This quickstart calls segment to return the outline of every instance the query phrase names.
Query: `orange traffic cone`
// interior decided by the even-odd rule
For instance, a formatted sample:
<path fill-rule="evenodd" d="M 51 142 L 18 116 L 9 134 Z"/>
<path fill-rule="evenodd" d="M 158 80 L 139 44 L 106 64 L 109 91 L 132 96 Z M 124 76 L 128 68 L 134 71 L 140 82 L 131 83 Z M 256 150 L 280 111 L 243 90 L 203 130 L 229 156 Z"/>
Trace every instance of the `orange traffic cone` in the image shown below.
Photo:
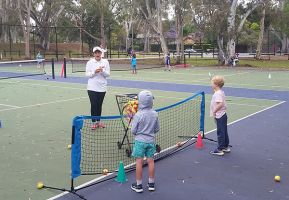
<path fill-rule="evenodd" d="M 202 134 L 200 133 L 198 133 L 197 141 L 195 146 L 197 149 L 201 149 L 203 147 L 202 138 Z"/>

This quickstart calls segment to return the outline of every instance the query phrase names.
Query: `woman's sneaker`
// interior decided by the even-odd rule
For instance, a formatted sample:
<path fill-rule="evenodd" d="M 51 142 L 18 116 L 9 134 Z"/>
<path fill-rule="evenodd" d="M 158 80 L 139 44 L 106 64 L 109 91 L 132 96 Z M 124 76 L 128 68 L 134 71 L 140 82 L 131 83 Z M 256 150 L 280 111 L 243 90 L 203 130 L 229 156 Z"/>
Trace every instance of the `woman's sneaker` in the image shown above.
<path fill-rule="evenodd" d="M 210 152 L 210 154 L 214 155 L 223 156 L 224 154 L 225 153 L 221 150 L 216 149 L 216 150 Z"/>
<path fill-rule="evenodd" d="M 105 128 L 105 124 L 100 122 L 97 124 L 98 129 L 99 128 Z"/>
<path fill-rule="evenodd" d="M 91 130 L 95 130 L 97 128 L 97 124 L 93 123 L 91 126 Z"/>
<path fill-rule="evenodd" d="M 147 187 L 148 185 L 148 190 L 151 191 L 155 191 L 155 183 L 148 183 Z"/>
<path fill-rule="evenodd" d="M 143 189 L 142 184 L 138 185 L 135 183 L 134 182 L 131 186 L 131 189 L 138 193 L 144 192 L 143 191 Z"/>
<path fill-rule="evenodd" d="M 229 147 L 228 147 L 221 150 L 225 153 L 230 153 L 230 151 L 231 151 Z"/>

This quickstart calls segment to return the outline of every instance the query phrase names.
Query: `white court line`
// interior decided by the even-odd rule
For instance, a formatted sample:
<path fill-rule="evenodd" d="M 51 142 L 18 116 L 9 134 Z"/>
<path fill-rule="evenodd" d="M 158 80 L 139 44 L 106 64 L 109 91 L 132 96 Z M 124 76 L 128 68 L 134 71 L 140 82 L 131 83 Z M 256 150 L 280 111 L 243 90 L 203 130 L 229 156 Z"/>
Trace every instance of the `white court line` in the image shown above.
<path fill-rule="evenodd" d="M 267 89 L 274 88 L 284 88 L 289 89 L 289 87 L 280 85 L 257 85 L 259 84 L 255 85 L 243 83 L 229 83 L 226 85 L 230 86 L 234 86 L 233 87 L 237 85 L 238 86 L 244 86 L 259 87 L 267 87 Z M 209 83 L 207 82 L 201 81 L 200 78 L 199 80 L 195 80 L 194 82 L 203 83 Z M 240 87 L 235 87 L 238 88 L 242 88 Z M 263 89 L 258 89 L 261 90 Z"/>
<path fill-rule="evenodd" d="M 246 116 L 234 121 L 229 123 L 228 126 L 236 123 L 243 120 L 260 113 L 273 108 L 282 104 L 286 102 L 285 100 L 274 105 L 261 110 Z M 80 185 L 75 188 L 76 189 L 87 186 L 88 185 L 98 181 L 108 176 L 101 176 L 97 178 L 85 183 Z M 63 192 L 56 196 L 52 197 L 46 200 L 54 200 L 65 195 L 66 194 L 68 194 L 68 192 Z M 212 130 L 206 132 L 205 135 L 206 135 L 215 131 L 216 131 L 216 129 L 212 129 Z M 131 164 L 125 167 L 126 168 L 133 165 L 134 163 Z M 169 147 L 168 149 L 172 148 L 173 147 Z"/>
<path fill-rule="evenodd" d="M 88 97 L 83 97 L 81 98 L 74 98 L 65 100 L 61 100 L 49 102 L 38 104 L 29 105 L 20 107 L 21 106 L 9 106 L 13 108 L 10 108 L 0 110 L 0 112 L 24 108 L 39 106 L 43 105 L 47 105 L 61 102 L 77 100 L 86 98 Z M 84 88 L 67 87 L 61 86 L 56 86 L 45 84 L 40 84 L 20 82 L 10 82 L 6 81 L 7 83 L 11 83 L 20 84 L 37 86 L 46 87 L 51 87 L 64 89 L 79 90 L 85 91 L 88 89 Z M 245 104 L 233 103 L 227 102 L 227 104 L 238 105 L 243 106 L 262 107 L 266 107 L 252 104 Z M 182 99 L 184 98 L 167 96 L 154 95 L 157 97 L 162 98 L 178 99 Z M 235 98 L 252 99 L 257 99 L 255 98 L 251 98 L 237 97 L 233 97 Z M 277 101 L 279 100 L 258 99 L 256 100 L 258 100 Z M 166 92 L 170 92 L 172 91 L 160 90 L 153 90 L 156 91 Z M 125 87 L 116 87 L 112 86 L 111 87 L 115 88 L 119 88 L 128 89 Z M 110 92 L 113 94 L 117 94 L 120 92 Z M 188 93 L 190 92 L 185 92 Z M 210 101 L 205 101 L 208 102 Z"/>
<path fill-rule="evenodd" d="M 10 107 L 15 108 L 21 108 L 19 106 L 15 106 L 6 104 L 0 104 L 0 106 Z"/>
<path fill-rule="evenodd" d="M 153 82 L 158 81 L 169 81 L 173 79 L 163 79 L 149 78 L 145 78 L 141 80 L 138 81 L 155 81 Z M 241 72 L 243 73 L 238 73 L 226 75 L 222 75 L 225 77 L 238 75 L 250 73 L 252 72 Z M 110 77 L 115 78 L 129 78 L 132 76 L 125 75 L 117 76 L 119 75 L 113 76 L 113 75 Z M 210 81 L 209 77 L 207 78 L 203 78 L 194 80 L 192 81 L 199 82 L 205 80 L 209 80 L 205 83 L 210 83 Z M 186 82 L 182 80 L 176 80 L 175 78 L 174 82 L 164 82 L 167 83 L 172 83 L 177 82 L 184 83 L 184 84 L 189 82 Z M 192 76 L 195 74 L 188 74 Z M 204 74 L 203 74 L 205 76 L 209 76 Z"/>
<path fill-rule="evenodd" d="M 88 97 L 81 97 L 79 98 L 74 98 L 62 100 L 58 100 L 49 102 L 36 104 L 23 106 L 19 107 L 9 108 L 0 110 L 0 112 L 4 111 L 13 110 L 25 108 L 35 107 L 39 106 L 52 104 L 64 102 L 78 100 L 83 99 Z"/>

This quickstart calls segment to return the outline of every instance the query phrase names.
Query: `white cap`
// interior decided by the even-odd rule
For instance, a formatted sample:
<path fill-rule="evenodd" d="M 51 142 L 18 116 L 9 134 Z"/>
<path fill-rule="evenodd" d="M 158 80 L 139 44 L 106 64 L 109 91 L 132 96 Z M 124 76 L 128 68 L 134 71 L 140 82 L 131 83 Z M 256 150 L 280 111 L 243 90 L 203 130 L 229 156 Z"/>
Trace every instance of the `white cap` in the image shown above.
<path fill-rule="evenodd" d="M 97 51 L 103 52 L 103 49 L 100 47 L 98 46 L 93 48 L 93 54 L 96 50 Z"/>

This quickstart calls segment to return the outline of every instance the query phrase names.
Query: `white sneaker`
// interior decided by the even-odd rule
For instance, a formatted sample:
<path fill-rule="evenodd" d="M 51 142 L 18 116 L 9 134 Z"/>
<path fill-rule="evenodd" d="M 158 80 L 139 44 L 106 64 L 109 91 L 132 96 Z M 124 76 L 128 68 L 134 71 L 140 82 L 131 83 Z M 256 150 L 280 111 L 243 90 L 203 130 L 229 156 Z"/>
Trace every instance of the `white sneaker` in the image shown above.
<path fill-rule="evenodd" d="M 221 150 L 225 153 L 230 153 L 230 151 L 231 151 L 229 147 L 228 147 Z"/>

